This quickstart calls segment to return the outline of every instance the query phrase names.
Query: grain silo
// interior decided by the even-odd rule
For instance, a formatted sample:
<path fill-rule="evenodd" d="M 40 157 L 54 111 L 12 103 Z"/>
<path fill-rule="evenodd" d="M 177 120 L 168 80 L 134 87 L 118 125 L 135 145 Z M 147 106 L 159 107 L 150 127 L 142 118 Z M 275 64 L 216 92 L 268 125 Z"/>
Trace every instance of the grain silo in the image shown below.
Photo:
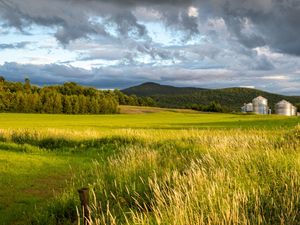
<path fill-rule="evenodd" d="M 296 115 L 297 110 L 295 106 L 294 106 L 289 102 L 285 100 L 283 100 L 279 102 L 275 105 L 275 108 L 276 114 L 289 116 L 293 116 Z"/>
<path fill-rule="evenodd" d="M 261 96 L 259 96 L 257 97 L 252 100 L 253 108 L 253 112 L 257 114 L 268 114 L 268 100 L 265 98 Z"/>
<path fill-rule="evenodd" d="M 242 112 L 246 113 L 249 112 L 253 112 L 253 104 L 251 103 L 246 103 L 248 104 L 244 103 L 244 106 L 241 108 Z"/>
<path fill-rule="evenodd" d="M 248 103 L 247 105 L 246 103 L 246 112 L 253 112 L 253 104 L 252 103 Z"/>
<path fill-rule="evenodd" d="M 293 106 L 292 107 L 292 114 L 293 116 L 297 116 L 297 107 Z"/>

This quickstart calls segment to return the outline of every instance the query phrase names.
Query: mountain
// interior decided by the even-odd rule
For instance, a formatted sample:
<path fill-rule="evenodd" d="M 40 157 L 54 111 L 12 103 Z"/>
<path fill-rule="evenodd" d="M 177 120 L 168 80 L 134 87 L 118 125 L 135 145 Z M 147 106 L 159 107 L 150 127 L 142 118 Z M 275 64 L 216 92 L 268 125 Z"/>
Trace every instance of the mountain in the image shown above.
<path fill-rule="evenodd" d="M 157 83 L 148 82 L 137 86 L 135 86 L 122 90 L 122 92 L 128 95 L 132 95 L 152 97 L 156 101 L 159 106 L 164 107 L 168 107 L 183 108 L 188 107 L 193 104 L 207 105 L 214 101 L 219 103 L 223 106 L 225 106 L 231 110 L 239 111 L 241 106 L 245 103 L 251 102 L 253 98 L 254 98 L 260 95 L 268 99 L 270 107 L 274 109 L 274 105 L 279 101 L 283 99 L 287 100 L 294 104 L 300 104 L 300 96 L 287 96 L 271 93 L 256 89 L 235 87 L 234 88 L 214 89 L 209 89 L 189 87 L 177 87 L 166 85 L 161 85 Z"/>
<path fill-rule="evenodd" d="M 191 94 L 200 90 L 207 90 L 207 89 L 188 87 L 177 87 L 166 85 L 161 85 L 157 83 L 151 82 L 147 82 L 140 85 L 131 87 L 123 90 L 121 91 L 126 94 L 126 93 L 133 94 L 139 96 L 145 96 L 164 95 L 185 94 Z"/>

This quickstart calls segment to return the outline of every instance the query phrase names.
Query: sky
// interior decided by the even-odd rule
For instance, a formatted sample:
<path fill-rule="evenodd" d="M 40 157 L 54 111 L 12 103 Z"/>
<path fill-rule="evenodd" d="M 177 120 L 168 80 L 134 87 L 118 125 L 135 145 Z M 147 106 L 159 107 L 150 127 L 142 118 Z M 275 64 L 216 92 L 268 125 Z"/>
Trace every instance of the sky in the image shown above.
<path fill-rule="evenodd" d="M 0 0 L 0 74 L 10 81 L 22 81 L 28 77 L 32 83 L 39 85 L 59 84 L 72 81 L 81 84 L 103 89 L 120 89 L 146 82 L 156 82 L 162 84 L 208 88 L 243 87 L 256 88 L 271 92 L 289 95 L 300 95 L 300 0 L 144 0 L 21 0 Z"/>

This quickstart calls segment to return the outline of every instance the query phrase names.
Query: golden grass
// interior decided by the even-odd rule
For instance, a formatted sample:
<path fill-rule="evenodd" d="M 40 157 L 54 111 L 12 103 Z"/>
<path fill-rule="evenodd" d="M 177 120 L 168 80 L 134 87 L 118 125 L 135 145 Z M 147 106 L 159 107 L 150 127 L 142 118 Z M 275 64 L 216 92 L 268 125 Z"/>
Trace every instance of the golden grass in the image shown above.
<path fill-rule="evenodd" d="M 82 225 L 82 213 L 79 209 L 77 217 L 64 217 L 66 210 L 80 208 L 76 190 L 83 186 L 89 186 L 92 198 L 90 206 L 91 216 L 88 224 L 98 225 L 107 224 L 174 225 L 269 224 L 300 224 L 300 178 L 300 125 L 288 130 L 278 129 L 200 129 L 118 129 L 106 130 L 90 129 L 79 131 L 68 129 L 0 129 L 0 138 L 6 142 L 12 142 L 22 145 L 37 146 L 45 149 L 56 148 L 58 152 L 65 147 L 72 148 L 75 155 L 77 149 L 83 149 L 85 154 L 93 150 L 94 162 L 90 165 L 90 169 L 74 179 L 63 195 L 54 200 L 50 209 L 46 209 L 36 216 L 35 224 L 68 224 L 77 223 Z"/>

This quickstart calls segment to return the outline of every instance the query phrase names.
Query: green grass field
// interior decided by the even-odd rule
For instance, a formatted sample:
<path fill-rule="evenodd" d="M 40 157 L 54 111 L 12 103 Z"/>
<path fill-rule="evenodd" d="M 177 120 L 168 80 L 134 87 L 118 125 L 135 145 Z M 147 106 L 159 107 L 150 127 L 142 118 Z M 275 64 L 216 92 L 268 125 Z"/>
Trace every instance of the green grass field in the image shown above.
<path fill-rule="evenodd" d="M 274 115 L 270 116 L 246 115 L 223 114 L 209 113 L 197 113 L 175 111 L 160 111 L 156 112 L 148 111 L 148 113 L 129 114 L 107 115 L 59 115 L 37 114 L 1 114 L 0 120 L 1 128 L 4 129 L 50 129 L 91 130 L 104 131 L 128 128 L 137 129 L 187 129 L 194 128 L 198 129 L 217 128 L 264 128 L 271 129 L 281 127 L 289 127 L 293 126 L 299 122 L 299 117 L 287 117 Z"/>
<path fill-rule="evenodd" d="M 89 186 L 91 198 L 91 213 L 90 224 L 253 224 L 300 224 L 300 136 L 299 117 L 268 116 L 203 113 L 181 110 L 165 110 L 149 108 L 124 107 L 120 110 L 128 114 L 110 115 L 57 115 L 35 114 L 0 114 L 0 225 L 13 224 L 82 224 L 80 206 L 77 189 Z"/>

